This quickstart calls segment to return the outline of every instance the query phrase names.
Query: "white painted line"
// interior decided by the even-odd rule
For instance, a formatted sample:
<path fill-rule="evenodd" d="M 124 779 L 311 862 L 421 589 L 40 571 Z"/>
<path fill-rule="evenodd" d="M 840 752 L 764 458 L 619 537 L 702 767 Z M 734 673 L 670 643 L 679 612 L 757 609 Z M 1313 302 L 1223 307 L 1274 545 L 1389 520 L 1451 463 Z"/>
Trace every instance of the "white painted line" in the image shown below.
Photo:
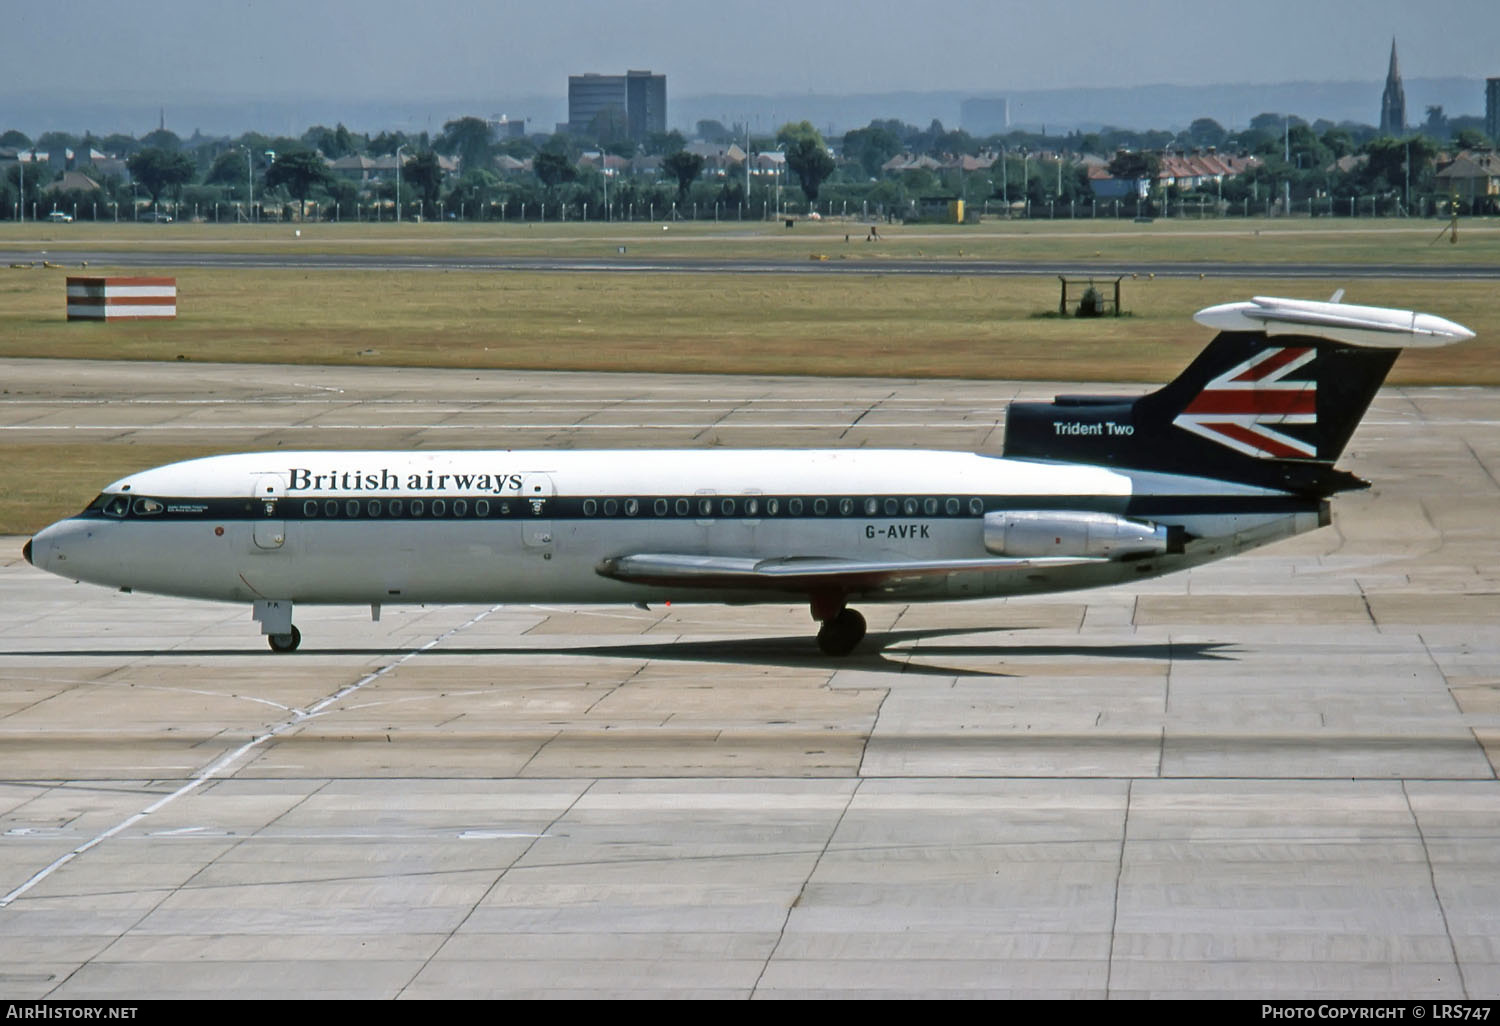
<path fill-rule="evenodd" d="M 0 898 L 0 908 L 6 907 L 68 863 L 219 776 L 226 774 L 247 756 L 268 742 L 318 715 L 335 703 L 393 671 L 412 659 L 429 651 L 453 636 L 467 629 L 503 607 L 497 604 L 393 662 L 326 697 L 305 711 L 298 711 L 266 732 L 225 755 L 201 771 L 181 787 L 65 854 L 34 874 L 25 882 Z"/>

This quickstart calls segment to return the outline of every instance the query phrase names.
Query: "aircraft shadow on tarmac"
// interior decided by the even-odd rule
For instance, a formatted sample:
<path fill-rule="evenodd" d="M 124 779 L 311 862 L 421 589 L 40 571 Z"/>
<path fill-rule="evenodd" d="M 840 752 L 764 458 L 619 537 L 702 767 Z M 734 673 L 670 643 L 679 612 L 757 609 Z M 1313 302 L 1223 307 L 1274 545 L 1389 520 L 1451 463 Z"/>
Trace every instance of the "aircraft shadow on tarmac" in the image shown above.
<path fill-rule="evenodd" d="M 806 634 L 778 637 L 739 637 L 698 641 L 630 639 L 617 644 L 496 646 L 440 646 L 431 650 L 433 655 L 506 656 L 546 655 L 751 665 L 830 670 L 841 669 L 952 677 L 1010 677 L 1024 674 L 1016 669 L 988 669 L 974 665 L 975 661 L 1003 661 L 1023 658 L 1108 659 L 1165 661 L 1182 660 L 1234 660 L 1234 647 L 1226 643 L 1058 644 L 1041 645 L 944 643 L 945 639 L 991 632 L 994 628 L 935 628 L 871 632 L 852 655 L 836 659 L 820 654 L 813 639 Z M 262 655 L 276 664 L 314 656 L 403 656 L 413 652 L 409 647 L 305 647 L 298 654 L 277 656 L 263 650 L 195 648 L 21 651 L 0 652 L 0 657 L 117 657 L 204 658 Z M 965 665 L 949 666 L 933 665 L 931 659 L 960 659 Z"/>

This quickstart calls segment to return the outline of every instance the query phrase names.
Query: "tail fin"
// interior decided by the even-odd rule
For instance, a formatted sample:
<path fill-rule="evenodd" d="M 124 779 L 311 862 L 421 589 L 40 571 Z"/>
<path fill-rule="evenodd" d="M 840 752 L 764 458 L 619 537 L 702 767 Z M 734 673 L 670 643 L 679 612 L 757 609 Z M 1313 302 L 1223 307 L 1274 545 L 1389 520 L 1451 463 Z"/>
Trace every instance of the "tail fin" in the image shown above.
<path fill-rule="evenodd" d="M 1252 302 L 1228 304 L 1199 311 L 1195 320 L 1222 330 L 1175 381 L 1141 398 L 1060 396 L 1051 403 L 1011 403 L 1007 416 L 1004 454 L 1012 457 L 1063 460 L 1203 476 L 1321 496 L 1368 484 L 1333 467 L 1402 348 L 1443 345 L 1473 337 L 1466 328 L 1435 316 L 1380 308 L 1257 297 Z"/>

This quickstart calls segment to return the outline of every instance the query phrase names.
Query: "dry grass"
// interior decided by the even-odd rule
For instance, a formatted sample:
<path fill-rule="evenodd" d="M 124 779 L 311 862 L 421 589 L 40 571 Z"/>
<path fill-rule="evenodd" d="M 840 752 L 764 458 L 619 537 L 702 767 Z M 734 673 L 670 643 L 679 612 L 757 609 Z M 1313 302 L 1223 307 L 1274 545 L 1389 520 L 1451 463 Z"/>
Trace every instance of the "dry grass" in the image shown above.
<path fill-rule="evenodd" d="M 285 224 L 250 226 L 202 224 L 146 225 L 128 224 L 0 225 L 0 247 L 60 260 L 76 249 L 181 252 L 301 253 L 489 257 L 565 256 L 614 259 L 624 245 L 628 259 L 806 259 L 811 255 L 875 264 L 889 259 L 1038 260 L 1130 270 L 1148 261 L 1198 262 L 1408 264 L 1440 267 L 1500 262 L 1500 222 L 1484 218 L 1463 220 L 1457 246 L 1440 237 L 1446 221 L 1395 219 L 1172 219 L 1140 224 L 1103 217 L 1096 220 L 986 220 L 976 225 L 880 225 L 881 242 L 865 243 L 866 225 L 839 219 L 799 223 L 792 229 L 764 221 L 683 222 L 663 230 L 662 223 L 428 224 Z"/>
<path fill-rule="evenodd" d="M 149 445 L 115 441 L 110 443 L 8 444 L 0 452 L 0 462 L 7 484 L 0 492 L 0 534 L 29 534 L 58 519 L 79 511 L 106 485 L 136 470 L 219 452 L 209 440 L 203 446 Z"/>
<path fill-rule="evenodd" d="M 1124 301 L 1132 316 L 1091 322 L 1042 316 L 1056 308 L 1056 280 L 988 277 L 681 275 L 162 269 L 178 279 L 179 316 L 173 321 L 66 323 L 61 270 L 0 271 L 0 356 L 14 356 L 623 371 L 1154 381 L 1169 378 L 1208 337 L 1190 315 L 1205 306 L 1258 293 L 1323 298 L 1328 287 L 1297 280 L 1142 278 L 1125 282 Z M 1481 337 L 1461 347 L 1409 353 L 1399 365 L 1394 380 L 1410 383 L 1500 384 L 1500 313 L 1492 307 L 1493 282 L 1356 281 L 1345 299 L 1423 309 L 1470 325 Z"/>

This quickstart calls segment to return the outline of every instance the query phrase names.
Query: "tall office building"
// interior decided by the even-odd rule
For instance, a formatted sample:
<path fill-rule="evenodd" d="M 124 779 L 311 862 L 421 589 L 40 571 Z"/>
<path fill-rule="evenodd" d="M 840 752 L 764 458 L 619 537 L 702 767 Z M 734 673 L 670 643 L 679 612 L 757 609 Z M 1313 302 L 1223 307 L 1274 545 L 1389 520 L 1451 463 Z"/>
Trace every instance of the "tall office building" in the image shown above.
<path fill-rule="evenodd" d="M 1486 83 L 1485 130 L 1491 144 L 1500 147 L 1500 78 L 1487 78 Z"/>
<path fill-rule="evenodd" d="M 629 71 L 624 76 L 592 74 L 569 76 L 569 101 L 568 128 L 571 133 L 586 135 L 620 135 L 641 143 L 652 133 L 666 132 L 666 92 L 665 77 L 648 71 Z"/>
<path fill-rule="evenodd" d="M 1404 92 L 1398 67 L 1395 38 L 1393 38 L 1387 79 L 1382 99 L 1380 130 L 1385 135 L 1400 135 L 1406 132 L 1406 106 Z"/>

